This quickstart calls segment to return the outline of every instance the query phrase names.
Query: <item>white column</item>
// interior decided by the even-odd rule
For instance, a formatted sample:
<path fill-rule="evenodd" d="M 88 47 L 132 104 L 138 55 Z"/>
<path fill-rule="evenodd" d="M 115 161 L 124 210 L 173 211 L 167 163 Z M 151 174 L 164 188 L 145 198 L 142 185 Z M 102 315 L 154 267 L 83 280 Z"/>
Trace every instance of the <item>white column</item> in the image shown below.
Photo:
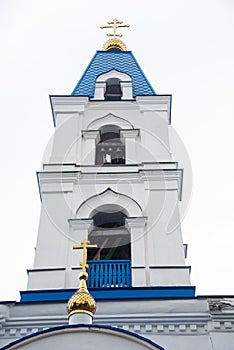
<path fill-rule="evenodd" d="M 82 260 L 82 249 L 78 250 L 73 250 L 73 246 L 81 243 L 84 239 L 88 239 L 88 236 L 93 227 L 93 219 L 68 219 L 70 230 L 68 247 L 67 260 L 67 277 L 66 275 L 67 288 L 77 288 L 79 284 L 78 278 L 81 269 L 80 264 Z"/>
<path fill-rule="evenodd" d="M 145 244 L 145 228 L 147 217 L 138 217 L 136 218 L 125 218 L 126 227 L 129 231 L 131 236 L 131 253 L 132 275 L 132 283 L 133 287 L 140 286 L 146 286 L 146 267 Z"/>
<path fill-rule="evenodd" d="M 95 165 L 95 161 L 96 145 L 99 141 L 100 137 L 100 131 L 98 130 L 83 130 L 82 133 L 82 135 L 84 139 L 83 145 L 85 146 L 83 148 L 82 165 Z"/>
<path fill-rule="evenodd" d="M 94 98 L 92 99 L 97 100 L 104 100 L 104 95 L 106 88 L 106 82 L 97 82 L 95 83 L 95 87 Z"/>
<path fill-rule="evenodd" d="M 132 82 L 122 81 L 124 82 L 120 82 L 122 93 L 122 100 L 126 100 L 131 99 L 133 98 L 132 89 Z"/>
<path fill-rule="evenodd" d="M 137 154 L 136 139 L 140 134 L 140 130 L 138 129 L 132 129 L 126 130 L 128 129 L 124 129 L 120 130 L 120 136 L 121 140 L 125 145 L 125 156 L 126 164 L 134 164 L 138 163 L 137 158 Z"/>

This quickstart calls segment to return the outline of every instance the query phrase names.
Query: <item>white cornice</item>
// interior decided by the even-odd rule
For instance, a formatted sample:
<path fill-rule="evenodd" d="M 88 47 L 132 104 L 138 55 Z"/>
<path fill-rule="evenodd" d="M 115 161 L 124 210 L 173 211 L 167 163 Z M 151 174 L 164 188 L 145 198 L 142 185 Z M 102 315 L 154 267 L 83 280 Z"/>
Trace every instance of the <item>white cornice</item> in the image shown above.
<path fill-rule="evenodd" d="M 71 113 L 79 113 L 84 112 L 85 108 L 85 107 L 88 103 L 89 100 L 88 97 L 72 96 L 50 96 L 50 99 L 53 117 L 54 121 L 54 125 L 56 126 L 57 116 L 58 113 L 67 113 L 68 115 Z"/>
<path fill-rule="evenodd" d="M 101 167 L 98 172 L 96 167 L 96 172 L 83 172 L 83 170 L 66 172 L 67 171 L 39 172 L 38 175 L 40 192 L 69 192 L 73 191 L 73 185 L 76 184 L 107 184 L 105 183 L 114 184 L 119 182 L 124 183 L 147 183 L 147 190 L 177 190 L 179 199 L 181 198 L 183 170 L 179 169 L 168 169 L 164 170 L 160 169 L 152 169 L 123 172 L 112 172 L 110 177 L 110 172 L 104 172 L 105 168 Z"/>
<path fill-rule="evenodd" d="M 154 96 L 140 96 L 136 97 L 136 101 L 139 106 L 142 113 L 145 113 L 155 111 L 161 112 L 163 111 L 167 113 L 167 116 L 168 124 L 170 124 L 171 118 L 171 95 L 158 95 Z"/>

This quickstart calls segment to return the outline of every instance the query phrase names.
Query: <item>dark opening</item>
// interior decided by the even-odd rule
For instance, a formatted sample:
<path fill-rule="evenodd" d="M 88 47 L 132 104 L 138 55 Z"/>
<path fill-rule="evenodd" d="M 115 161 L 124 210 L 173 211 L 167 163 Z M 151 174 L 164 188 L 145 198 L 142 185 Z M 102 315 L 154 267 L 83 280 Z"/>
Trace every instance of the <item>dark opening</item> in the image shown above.
<path fill-rule="evenodd" d="M 93 218 L 94 224 L 95 227 L 104 228 L 112 228 L 124 226 L 125 222 L 124 220 L 126 217 L 126 215 L 121 212 L 97 212 L 99 213 L 95 214 Z"/>
<path fill-rule="evenodd" d="M 104 95 L 105 96 L 105 100 L 112 101 L 114 101 L 121 100 L 122 94 L 120 83 L 120 80 L 117 78 L 111 78 L 106 81 L 106 91 Z"/>
<path fill-rule="evenodd" d="M 119 133 L 113 132 L 104 132 L 106 133 L 101 133 L 100 138 L 100 142 L 120 142 L 119 135 Z"/>
<path fill-rule="evenodd" d="M 120 137 L 119 128 L 115 126 L 114 126 L 109 125 L 110 129 L 109 131 L 105 128 L 104 130 L 100 130 L 100 140 L 98 144 L 96 146 L 96 164 L 125 164 L 125 146 L 121 141 Z"/>
<path fill-rule="evenodd" d="M 88 250 L 88 260 L 130 260 L 131 256 L 130 235 L 128 231 L 125 227 L 125 220 L 126 216 L 123 212 L 119 211 L 113 212 L 105 212 L 99 211 L 93 216 L 94 226 L 95 226 L 94 230 L 90 233 L 89 238 L 91 244 L 97 244 L 98 248 L 92 248 Z"/>

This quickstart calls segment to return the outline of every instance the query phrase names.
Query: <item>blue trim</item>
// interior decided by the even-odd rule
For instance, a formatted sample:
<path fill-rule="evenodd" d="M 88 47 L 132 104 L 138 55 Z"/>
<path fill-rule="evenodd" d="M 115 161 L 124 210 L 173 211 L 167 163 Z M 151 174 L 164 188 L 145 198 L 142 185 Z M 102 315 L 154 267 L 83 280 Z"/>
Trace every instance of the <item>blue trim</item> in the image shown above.
<path fill-rule="evenodd" d="M 150 95 L 155 95 L 155 92 L 136 60 L 131 51 L 97 51 L 74 89 L 71 96 L 87 96 L 91 98 L 94 96 L 95 81 L 100 75 L 108 72 L 114 70 L 124 73 L 130 76 L 132 80 L 133 86 L 133 96 Z"/>
<path fill-rule="evenodd" d="M 169 287 L 167 286 L 163 287 L 144 287 L 122 288 L 102 288 L 104 289 L 91 288 L 89 289 L 93 297 L 97 300 L 108 300 L 141 299 L 170 299 L 191 298 L 195 297 L 195 286 L 177 286 Z M 24 303 L 31 302 L 40 302 L 63 301 L 67 301 L 72 295 L 76 290 L 74 289 L 63 289 L 59 290 L 40 290 L 22 291 L 20 292 L 21 298 L 20 302 Z"/>
<path fill-rule="evenodd" d="M 126 334 L 138 339 L 139 339 L 148 343 L 160 350 L 165 350 L 165 349 L 156 343 L 151 340 L 140 335 L 136 333 L 134 333 L 130 331 L 115 327 L 105 325 L 93 324 L 92 325 L 88 324 L 80 324 L 76 325 L 71 325 L 59 326 L 44 330 L 25 336 L 2 347 L 1 350 L 10 349 L 10 347 L 19 344 L 25 340 L 37 337 L 39 335 L 45 334 L 52 333 L 55 331 L 72 328 L 83 328 L 83 327 L 87 328 L 91 328 L 106 329 L 111 330 L 114 332 Z"/>

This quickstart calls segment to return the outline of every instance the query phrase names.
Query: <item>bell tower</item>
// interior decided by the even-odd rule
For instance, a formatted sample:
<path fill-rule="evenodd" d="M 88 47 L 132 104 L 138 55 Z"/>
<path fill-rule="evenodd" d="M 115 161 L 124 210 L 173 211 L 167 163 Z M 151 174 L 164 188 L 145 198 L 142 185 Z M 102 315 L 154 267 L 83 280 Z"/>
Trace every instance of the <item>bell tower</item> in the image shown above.
<path fill-rule="evenodd" d="M 0 346 L 1 350 L 76 349 L 101 350 L 105 349 L 174 350 L 210 350 L 233 349 L 234 337 L 234 296 L 195 296 L 195 288 L 190 283 L 190 267 L 185 264 L 186 248 L 182 239 L 179 210 L 183 186 L 183 171 L 173 157 L 174 150 L 170 143 L 169 128 L 171 121 L 171 95 L 158 95 L 150 84 L 132 53 L 120 39 L 119 29 L 129 26 L 116 19 L 101 28 L 112 29 L 102 51 L 97 51 L 70 96 L 50 96 L 55 129 L 53 137 L 46 150 L 41 169 L 37 174 L 41 201 L 41 213 L 33 268 L 28 271 L 28 289 L 21 292 L 20 302 L 8 301 L 0 302 Z"/>
<path fill-rule="evenodd" d="M 85 239 L 95 246 L 88 251 L 89 278 L 87 282 L 89 289 L 96 298 L 112 298 L 116 295 L 121 298 L 135 298 L 141 294 L 147 297 L 194 297 L 194 288 L 190 284 L 190 267 L 185 265 L 185 252 L 181 232 L 179 210 L 179 202 L 181 198 L 183 171 L 173 159 L 169 138 L 168 127 L 171 121 L 171 96 L 156 94 L 132 53 L 119 38 L 121 34 L 116 33 L 119 27 L 129 27 L 116 19 L 101 28 L 112 28 L 111 38 L 105 43 L 102 51 L 97 51 L 70 96 L 50 96 L 55 129 L 49 160 L 43 163 L 38 179 L 42 205 L 37 243 L 33 268 L 28 271 L 28 289 L 21 294 L 22 300 L 43 300 L 66 299 L 77 286 L 77 278 L 80 268 L 79 263 L 82 253 L 73 251 L 72 247 Z"/>

